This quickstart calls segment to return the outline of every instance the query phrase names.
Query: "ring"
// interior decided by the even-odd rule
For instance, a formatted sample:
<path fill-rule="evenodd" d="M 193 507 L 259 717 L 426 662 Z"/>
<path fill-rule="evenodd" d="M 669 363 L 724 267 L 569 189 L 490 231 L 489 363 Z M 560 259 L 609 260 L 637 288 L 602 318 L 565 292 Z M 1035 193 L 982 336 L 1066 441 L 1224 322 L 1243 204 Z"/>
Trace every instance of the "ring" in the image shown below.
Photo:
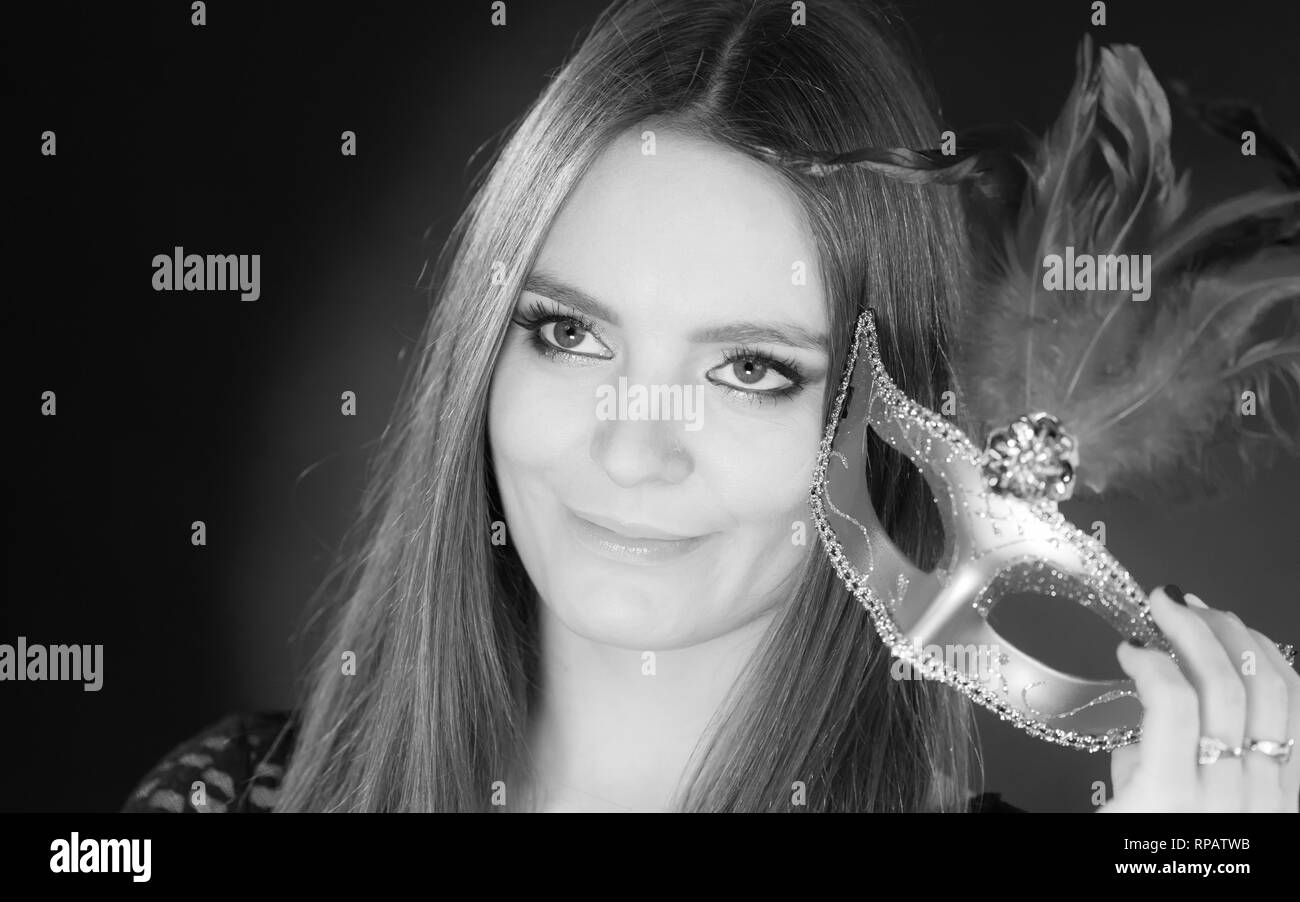
<path fill-rule="evenodd" d="M 1214 738 L 1202 736 L 1199 741 L 1198 764 L 1202 765 L 1213 764 L 1226 754 L 1230 758 L 1240 758 L 1244 753 L 1244 748 L 1231 746 Z"/>
<path fill-rule="evenodd" d="M 1294 666 L 1295 662 L 1295 649 L 1294 645 L 1289 643 L 1285 644 L 1278 643 L 1278 647 L 1284 659 L 1288 665 Z"/>
<path fill-rule="evenodd" d="M 1288 740 L 1284 743 L 1271 740 L 1255 740 L 1247 738 L 1246 743 L 1246 750 L 1259 752 L 1273 758 L 1281 765 L 1289 762 L 1295 742 L 1294 738 Z"/>

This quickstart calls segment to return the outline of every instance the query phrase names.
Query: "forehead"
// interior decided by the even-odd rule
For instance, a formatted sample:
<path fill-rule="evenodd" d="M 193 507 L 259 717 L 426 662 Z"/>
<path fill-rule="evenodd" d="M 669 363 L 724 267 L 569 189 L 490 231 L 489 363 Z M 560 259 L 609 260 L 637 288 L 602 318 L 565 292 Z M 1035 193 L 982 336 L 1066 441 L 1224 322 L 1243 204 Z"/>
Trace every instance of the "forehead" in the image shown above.
<path fill-rule="evenodd" d="M 825 321 L 815 244 L 799 199 L 781 177 L 756 161 L 706 139 L 676 131 L 656 130 L 652 155 L 638 127 L 619 136 L 595 159 L 551 225 L 537 265 L 621 310 L 642 305 L 699 320 L 768 313 L 815 326 Z"/>

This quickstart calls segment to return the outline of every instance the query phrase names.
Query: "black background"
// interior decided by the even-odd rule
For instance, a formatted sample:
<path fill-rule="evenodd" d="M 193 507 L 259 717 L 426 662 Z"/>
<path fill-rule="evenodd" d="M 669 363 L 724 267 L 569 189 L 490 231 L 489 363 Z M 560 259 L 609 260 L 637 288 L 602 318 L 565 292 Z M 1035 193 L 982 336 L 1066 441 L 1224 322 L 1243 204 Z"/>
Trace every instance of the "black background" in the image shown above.
<path fill-rule="evenodd" d="M 510 1 L 507 28 L 491 27 L 488 0 L 397 5 L 210 3 L 206 28 L 191 27 L 189 3 L 57 4 L 5 12 L 5 322 L 8 410 L 5 446 L 6 571 L 0 642 L 104 644 L 104 688 L 92 694 L 76 683 L 0 683 L 0 810 L 115 810 L 140 776 L 172 745 L 230 710 L 286 707 L 306 648 L 290 642 L 359 500 L 366 460 L 383 428 L 427 306 L 419 277 L 465 202 L 475 152 L 493 143 L 541 89 L 604 3 Z M 1183 77 L 1200 94 L 1252 98 L 1285 141 L 1300 146 L 1300 7 L 1263 0 L 1226 3 L 1113 2 L 1104 28 L 1089 27 L 1089 2 L 901 2 L 935 75 L 948 119 L 958 126 L 1014 118 L 1040 131 L 1057 113 L 1073 78 L 1075 45 L 1086 30 L 1103 43 L 1136 42 L 1160 77 Z M 1226 499 L 1180 507 L 1131 503 L 1078 506 L 1076 520 L 1105 519 L 1111 548 L 1146 587 L 1173 580 L 1279 640 L 1300 641 L 1300 550 L 1296 526 L 1300 465 L 1289 460 Z M 1107 759 L 1038 743 L 982 714 L 989 788 L 1029 810 L 1089 810 L 1094 780 L 1108 780 Z M 154 292 L 150 259 L 178 245 L 193 253 L 261 253 L 261 300 L 244 304 L 235 293 Z M 1202 201 L 1269 183 L 1263 163 L 1175 118 L 1175 148 Z M 340 416 L 340 394 L 349 389 L 360 398 L 357 417 Z M 359 156 L 340 156 L 339 135 L 357 132 Z M 58 156 L 40 156 L 40 134 L 57 131 Z M 58 417 L 40 416 L 40 395 L 57 391 Z M 189 544 L 193 520 L 207 523 L 208 546 Z"/>

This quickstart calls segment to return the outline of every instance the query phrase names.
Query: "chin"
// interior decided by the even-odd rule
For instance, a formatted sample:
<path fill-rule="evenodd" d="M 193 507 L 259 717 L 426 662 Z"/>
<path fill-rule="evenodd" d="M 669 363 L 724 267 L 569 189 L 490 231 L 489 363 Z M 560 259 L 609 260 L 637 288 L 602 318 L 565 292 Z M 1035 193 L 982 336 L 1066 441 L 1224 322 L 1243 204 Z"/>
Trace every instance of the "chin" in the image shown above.
<path fill-rule="evenodd" d="M 706 638 L 707 625 L 695 622 L 691 614 L 699 612 L 692 599 L 685 591 L 638 585 L 633 576 L 622 580 L 603 577 L 569 583 L 542 599 L 562 624 L 572 632 L 592 642 L 635 651 L 664 650 L 692 645 Z"/>

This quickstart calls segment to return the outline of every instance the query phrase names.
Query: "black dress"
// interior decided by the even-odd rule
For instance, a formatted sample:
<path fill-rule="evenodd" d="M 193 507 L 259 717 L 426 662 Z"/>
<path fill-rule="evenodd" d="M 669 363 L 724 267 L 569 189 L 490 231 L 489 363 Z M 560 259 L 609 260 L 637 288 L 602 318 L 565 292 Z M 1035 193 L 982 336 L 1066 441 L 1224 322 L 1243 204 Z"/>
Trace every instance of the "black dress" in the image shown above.
<path fill-rule="evenodd" d="M 203 730 L 168 753 L 140 782 L 122 807 L 124 812 L 170 812 L 175 813 L 268 812 L 275 807 L 284 773 L 292 751 L 296 725 L 287 712 L 261 712 L 231 715 Z M 1001 800 L 1000 793 L 985 793 L 972 798 L 970 810 L 975 813 L 1020 813 L 1024 811 Z M 206 798 L 203 807 L 196 808 L 191 797 L 195 782 L 201 781 Z"/>

